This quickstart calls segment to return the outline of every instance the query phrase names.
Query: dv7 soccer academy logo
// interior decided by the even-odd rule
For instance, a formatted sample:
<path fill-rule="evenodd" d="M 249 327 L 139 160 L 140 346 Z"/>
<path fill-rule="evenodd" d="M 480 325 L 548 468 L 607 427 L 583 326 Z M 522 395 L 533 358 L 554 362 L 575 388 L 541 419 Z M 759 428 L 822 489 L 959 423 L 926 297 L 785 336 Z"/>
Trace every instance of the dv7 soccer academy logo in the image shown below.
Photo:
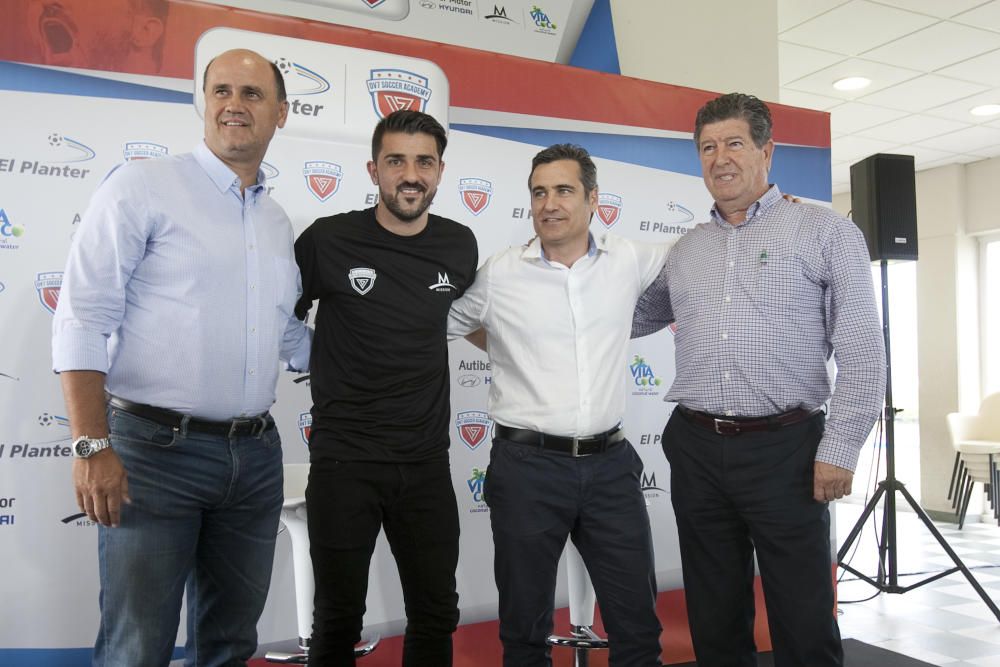
<path fill-rule="evenodd" d="M 662 379 L 656 376 L 650 365 L 640 355 L 634 355 L 633 361 L 629 366 L 635 387 L 632 395 L 655 395 L 659 393 L 658 388 L 662 383 Z"/>
<path fill-rule="evenodd" d="M 311 434 L 312 418 L 311 411 L 300 412 L 297 422 L 302 440 L 308 447 Z"/>
<path fill-rule="evenodd" d="M 623 206 L 623 202 L 622 197 L 609 193 L 600 193 L 597 208 L 598 217 L 606 229 L 610 229 L 620 218 Z"/>
<path fill-rule="evenodd" d="M 479 178 L 460 178 L 458 185 L 458 189 L 460 193 L 463 205 L 472 214 L 477 216 L 489 206 L 493 192 L 493 187 L 491 182 L 487 180 Z"/>
<path fill-rule="evenodd" d="M 54 314 L 60 295 L 63 272 L 47 272 L 43 273 L 38 273 L 34 284 L 42 305 L 50 314 Z"/>
<path fill-rule="evenodd" d="M 398 69 L 385 68 L 370 70 L 370 77 L 367 81 L 367 87 L 371 96 L 376 115 L 381 119 L 395 111 L 408 110 L 425 112 L 427 103 L 432 92 L 428 85 L 428 79 L 420 74 Z"/>
<path fill-rule="evenodd" d="M 471 450 L 477 449 L 487 438 L 491 434 L 493 427 L 493 422 L 485 411 L 463 411 L 456 414 L 456 427 L 461 440 Z"/>
<path fill-rule="evenodd" d="M 341 165 L 326 161 L 307 161 L 304 165 L 303 173 L 308 190 L 321 202 L 325 202 L 338 191 L 343 175 Z"/>

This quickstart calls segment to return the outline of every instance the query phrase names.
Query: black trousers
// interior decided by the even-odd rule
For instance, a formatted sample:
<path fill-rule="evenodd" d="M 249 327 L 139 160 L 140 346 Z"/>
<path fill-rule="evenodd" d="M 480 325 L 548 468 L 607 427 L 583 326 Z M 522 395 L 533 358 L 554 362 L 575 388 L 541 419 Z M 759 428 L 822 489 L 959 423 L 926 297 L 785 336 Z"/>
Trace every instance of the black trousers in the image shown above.
<path fill-rule="evenodd" d="M 816 450 L 825 425 L 822 413 L 801 423 L 775 430 L 726 437 L 694 424 L 675 409 L 663 432 L 663 448 L 671 467 L 671 492 L 677 523 L 690 628 L 699 667 L 754 667 L 757 663 L 754 639 L 753 556 L 755 550 L 763 585 L 776 667 L 839 667 L 844 664 L 839 631 L 835 618 L 829 534 L 830 520 L 828 505 L 813 500 L 813 467 Z"/>
<path fill-rule="evenodd" d="M 495 548 L 494 572 L 499 593 L 500 636 L 503 646 L 504 667 L 531 667 L 552 665 L 546 638 L 551 633 L 558 562 L 569 536 L 574 540 L 590 574 L 610 643 L 609 664 L 613 667 L 659 667 L 661 627 L 655 611 L 656 586 L 651 534 L 645 502 L 640 486 L 642 463 L 627 440 L 600 454 L 577 458 L 498 438 L 494 440 L 483 490 L 489 507 Z"/>
<path fill-rule="evenodd" d="M 452 636 L 459 618 L 455 573 L 458 559 L 459 526 L 456 499 L 447 460 L 426 463 L 400 464 L 326 461 L 312 463 L 306 493 L 308 528 L 315 581 L 314 617 L 309 659 L 311 667 L 355 666 L 353 647 L 360 639 L 367 592 L 370 562 L 379 530 L 383 528 L 395 559 L 401 582 L 407 620 L 403 653 L 403 667 L 443 667 L 452 665 Z"/>

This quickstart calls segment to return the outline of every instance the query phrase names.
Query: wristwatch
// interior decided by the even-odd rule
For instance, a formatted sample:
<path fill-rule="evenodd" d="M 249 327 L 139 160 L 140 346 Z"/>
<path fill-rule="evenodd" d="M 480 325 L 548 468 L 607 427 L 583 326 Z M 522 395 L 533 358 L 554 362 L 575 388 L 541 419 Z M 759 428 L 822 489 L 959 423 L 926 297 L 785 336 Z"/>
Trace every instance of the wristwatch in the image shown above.
<path fill-rule="evenodd" d="M 72 444 L 72 449 L 74 457 L 79 458 L 88 458 L 100 451 L 110 447 L 112 443 L 108 437 L 102 438 L 90 438 L 89 436 L 83 435 L 74 440 Z"/>

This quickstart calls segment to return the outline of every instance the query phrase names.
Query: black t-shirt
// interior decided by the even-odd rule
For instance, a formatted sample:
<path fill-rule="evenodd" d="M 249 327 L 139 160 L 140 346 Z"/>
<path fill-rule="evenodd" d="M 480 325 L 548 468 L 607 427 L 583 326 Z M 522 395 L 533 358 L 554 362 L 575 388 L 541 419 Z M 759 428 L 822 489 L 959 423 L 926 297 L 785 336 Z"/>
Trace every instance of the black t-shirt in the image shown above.
<path fill-rule="evenodd" d="M 449 443 L 449 378 L 446 327 L 449 307 L 474 280 L 478 259 L 477 241 L 468 227 L 432 214 L 423 232 L 410 237 L 395 235 L 377 224 L 373 208 L 317 219 L 295 242 L 295 254 L 302 274 L 303 294 L 296 307 L 296 316 L 304 319 L 314 300 L 319 299 L 310 367 L 313 404 L 310 447 L 311 461 L 327 459 L 396 462 L 425 461 L 446 456 Z"/>

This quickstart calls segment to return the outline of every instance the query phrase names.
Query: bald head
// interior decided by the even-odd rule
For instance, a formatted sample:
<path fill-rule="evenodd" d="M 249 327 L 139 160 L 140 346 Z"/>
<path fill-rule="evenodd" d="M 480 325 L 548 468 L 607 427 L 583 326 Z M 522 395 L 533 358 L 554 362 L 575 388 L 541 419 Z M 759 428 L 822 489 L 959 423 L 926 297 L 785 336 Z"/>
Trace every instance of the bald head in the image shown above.
<path fill-rule="evenodd" d="M 209 71 L 217 59 L 223 56 L 241 56 L 253 59 L 257 59 L 269 65 L 274 77 L 277 94 L 277 99 L 282 102 L 287 99 L 286 89 L 284 79 L 280 70 L 275 63 L 267 60 L 261 55 L 254 51 L 246 49 L 234 49 L 225 52 L 211 59 L 206 66 L 203 77 L 203 93 L 207 83 Z"/>

